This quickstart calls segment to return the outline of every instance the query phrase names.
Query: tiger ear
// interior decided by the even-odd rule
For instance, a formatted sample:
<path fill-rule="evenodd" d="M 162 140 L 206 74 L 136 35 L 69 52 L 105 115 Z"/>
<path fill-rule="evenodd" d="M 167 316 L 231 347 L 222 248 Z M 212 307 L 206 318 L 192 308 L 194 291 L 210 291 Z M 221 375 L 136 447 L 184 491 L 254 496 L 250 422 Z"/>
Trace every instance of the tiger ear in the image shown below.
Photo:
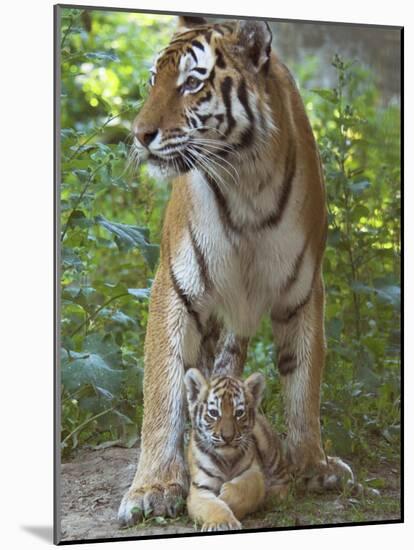
<path fill-rule="evenodd" d="M 263 21 L 245 20 L 238 22 L 237 33 L 238 45 L 243 49 L 254 69 L 257 73 L 269 61 L 271 49 L 272 35 L 270 28 L 267 22 Z"/>
<path fill-rule="evenodd" d="M 207 20 L 206 19 L 202 17 L 190 16 L 179 16 L 178 21 L 178 29 L 181 31 L 188 30 L 194 27 L 195 27 L 206 24 Z"/>
<path fill-rule="evenodd" d="M 190 368 L 186 373 L 184 378 L 184 382 L 186 387 L 188 402 L 192 405 L 196 402 L 200 393 L 203 388 L 207 386 L 207 381 L 199 370 L 195 368 Z"/>
<path fill-rule="evenodd" d="M 254 373 L 248 377 L 244 382 L 245 386 L 251 394 L 253 398 L 255 409 L 259 406 L 262 398 L 265 387 L 265 380 L 264 376 L 260 373 Z"/>

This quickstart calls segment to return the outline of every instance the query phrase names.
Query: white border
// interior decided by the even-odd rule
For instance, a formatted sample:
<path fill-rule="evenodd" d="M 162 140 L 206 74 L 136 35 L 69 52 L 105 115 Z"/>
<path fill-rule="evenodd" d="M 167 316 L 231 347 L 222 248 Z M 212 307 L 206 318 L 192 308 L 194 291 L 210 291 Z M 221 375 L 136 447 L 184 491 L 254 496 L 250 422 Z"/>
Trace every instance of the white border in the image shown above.
<path fill-rule="evenodd" d="M 53 137 L 53 64 L 52 31 L 53 13 L 51 0 L 20 0 L 2 5 L 1 56 L 1 105 L 0 132 L 2 147 L 0 220 L 1 250 L 1 388 L 1 407 L 2 480 L 1 485 L 2 527 L 0 538 L 3 546 L 9 550 L 51 544 L 29 531 L 28 526 L 52 527 L 52 425 L 53 292 L 52 245 L 53 240 L 52 163 Z M 139 2 L 116 0 L 88 1 L 79 4 L 154 10 L 193 11 L 284 18 L 400 25 L 406 25 L 406 120 L 411 121 L 406 127 L 406 149 L 412 154 L 413 149 L 413 110 L 410 105 L 413 95 L 412 61 L 413 51 L 413 22 L 409 12 L 410 3 L 403 0 L 367 2 L 356 0 L 337 2 L 319 0 L 270 3 L 266 0 L 256 0 L 252 3 L 238 0 L 209 0 L 208 4 L 186 0 L 143 0 Z M 303 547 L 311 549 L 362 547 L 368 544 L 376 549 L 408 546 L 404 541 L 413 537 L 413 498 L 406 497 L 406 525 L 371 526 L 288 532 L 260 533 L 233 536 L 112 543 L 112 548 L 128 548 L 138 545 L 142 548 L 159 548 L 184 549 L 196 544 L 199 548 L 259 545 L 264 548 Z M 410 435 L 413 401 L 409 394 L 414 382 L 411 366 L 413 355 L 406 349 L 406 478 L 407 496 L 412 488 L 413 439 Z M 405 257 L 408 283 L 412 265 L 411 243 L 414 239 L 412 217 L 408 215 Z M 406 163 L 405 203 L 408 214 L 413 203 L 412 168 Z M 414 302 L 409 283 L 406 290 L 406 312 Z M 406 321 L 406 342 L 413 341 L 412 324 Z M 84 548 L 97 548 L 102 546 L 85 544 Z"/>

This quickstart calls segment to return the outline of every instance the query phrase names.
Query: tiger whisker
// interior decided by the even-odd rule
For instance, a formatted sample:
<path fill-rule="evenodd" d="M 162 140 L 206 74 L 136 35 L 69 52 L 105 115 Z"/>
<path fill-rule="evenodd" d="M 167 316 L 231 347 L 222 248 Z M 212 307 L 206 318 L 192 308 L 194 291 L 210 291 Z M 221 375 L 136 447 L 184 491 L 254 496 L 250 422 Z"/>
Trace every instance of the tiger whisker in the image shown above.
<path fill-rule="evenodd" d="M 126 171 L 136 171 L 140 163 L 140 156 L 139 152 L 136 148 L 132 146 L 129 150 L 126 163 Z"/>
<path fill-rule="evenodd" d="M 196 162 L 214 179 L 221 185 L 224 187 L 228 187 L 225 181 L 222 177 L 217 171 L 212 164 L 211 160 L 203 155 L 198 151 L 197 151 L 192 148 L 190 152 Z"/>
<path fill-rule="evenodd" d="M 240 155 L 238 151 L 233 147 L 229 145 L 223 144 L 216 140 L 212 140 L 200 138 L 190 138 L 189 142 L 193 144 L 197 144 L 209 146 L 218 150 L 231 154 L 233 154 L 239 157 Z"/>
<path fill-rule="evenodd" d="M 210 155 L 216 158 L 221 162 L 223 162 L 227 164 L 234 172 L 238 179 L 238 181 L 234 180 L 237 185 L 240 178 L 240 176 L 236 168 L 227 160 L 221 157 L 216 153 L 210 150 L 209 149 L 210 146 L 206 145 L 205 144 L 203 148 L 207 150 L 209 155 Z M 227 171 L 223 165 L 222 167 L 223 169 Z M 220 163 L 216 161 L 218 165 Z"/>
<path fill-rule="evenodd" d="M 209 142 L 219 145 L 224 148 L 229 149 L 236 150 L 234 146 L 226 142 L 219 140 L 202 136 L 197 136 L 195 137 L 191 135 L 189 140 L 194 140 L 194 139 L 198 141 Z M 203 128 L 208 128 L 206 127 L 200 127 Z M 193 132 L 189 132 L 190 134 Z"/>
<path fill-rule="evenodd" d="M 220 186 L 227 187 L 226 182 L 222 178 L 206 159 L 204 159 L 202 155 L 198 152 L 194 150 L 190 150 L 191 155 L 194 155 L 193 160 L 200 165 L 200 167 L 206 171 L 209 175 L 215 179 Z"/>
<path fill-rule="evenodd" d="M 212 163 L 219 168 L 225 171 L 232 179 L 236 185 L 238 185 L 238 181 L 234 175 L 224 166 L 221 164 L 216 160 L 210 156 L 208 157 L 205 155 L 200 151 L 193 148 L 191 150 L 199 155 L 206 161 Z M 229 163 L 228 163 L 233 169 L 236 173 L 238 176 L 238 174 L 234 167 Z M 216 156 L 221 160 L 225 160 L 220 157 Z M 210 155 L 214 154 L 210 152 L 209 155 Z"/>

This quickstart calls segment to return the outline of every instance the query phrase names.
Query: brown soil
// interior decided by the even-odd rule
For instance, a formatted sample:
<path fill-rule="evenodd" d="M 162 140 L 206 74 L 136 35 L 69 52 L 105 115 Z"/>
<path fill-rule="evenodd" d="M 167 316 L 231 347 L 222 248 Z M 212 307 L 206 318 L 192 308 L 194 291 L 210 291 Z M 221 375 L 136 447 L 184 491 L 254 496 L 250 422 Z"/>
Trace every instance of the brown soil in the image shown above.
<path fill-rule="evenodd" d="M 128 449 L 113 447 L 94 451 L 81 450 L 72 461 L 62 464 L 61 473 L 61 541 L 85 540 L 162 535 L 194 532 L 194 526 L 190 519 L 185 515 L 175 519 L 154 518 L 146 520 L 140 525 L 127 529 L 120 529 L 116 521 L 117 510 L 123 494 L 130 485 L 135 471 L 138 448 Z M 342 494 L 306 495 L 298 491 L 285 502 L 280 505 L 270 507 L 246 519 L 243 523 L 244 529 L 273 528 L 295 526 L 392 520 L 396 521 L 400 520 L 400 497 L 398 464 L 391 464 L 385 460 L 374 469 L 372 467 L 366 477 L 369 483 L 380 487 L 381 496 L 376 498 L 367 496 L 358 498 Z"/>

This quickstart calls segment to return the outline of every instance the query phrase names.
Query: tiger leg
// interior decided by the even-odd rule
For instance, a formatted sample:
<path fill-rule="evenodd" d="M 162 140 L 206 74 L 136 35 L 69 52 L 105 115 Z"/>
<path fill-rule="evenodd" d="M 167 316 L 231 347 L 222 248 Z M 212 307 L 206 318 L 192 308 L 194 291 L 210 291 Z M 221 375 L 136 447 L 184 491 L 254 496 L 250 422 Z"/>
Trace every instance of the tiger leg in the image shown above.
<path fill-rule="evenodd" d="M 279 350 L 278 365 L 281 376 L 284 396 L 287 426 L 287 456 L 293 472 L 309 480 L 318 479 L 317 483 L 310 482 L 309 487 L 316 486 L 328 489 L 342 486 L 343 482 L 353 481 L 352 471 L 341 459 L 326 457 L 322 445 L 320 427 L 320 388 L 325 356 L 324 317 L 324 291 L 322 277 L 318 276 L 308 297 L 300 305 L 283 316 L 278 312 L 272 312 L 272 324 L 276 342 Z"/>
<path fill-rule="evenodd" d="M 188 487 L 188 476 L 186 464 L 183 455 L 183 437 L 186 415 L 184 381 L 184 367 L 196 365 L 201 336 L 197 321 L 188 309 L 179 295 L 168 270 L 161 266 L 156 276 L 152 289 L 145 345 L 144 394 L 144 412 L 141 439 L 141 451 L 136 474 L 131 486 L 123 497 L 118 514 L 120 525 L 129 526 L 141 520 L 143 515 L 174 516 L 183 508 Z"/>
<path fill-rule="evenodd" d="M 241 529 L 241 524 L 235 516 L 230 508 L 223 500 L 219 498 L 211 491 L 207 489 L 202 489 L 195 486 L 191 485 L 187 501 L 187 510 L 190 517 L 197 522 L 201 522 L 202 526 L 201 531 L 236 530 Z"/>
<path fill-rule="evenodd" d="M 236 336 L 232 333 L 223 331 L 218 344 L 218 350 L 217 357 L 214 364 L 213 373 L 214 376 L 220 376 L 228 374 L 240 377 L 242 375 L 247 354 L 249 339 Z"/>
<path fill-rule="evenodd" d="M 230 507 L 234 514 L 238 519 L 242 519 L 246 515 L 255 511 L 260 507 L 264 500 L 265 494 L 265 480 L 263 474 L 258 468 L 254 468 L 228 482 L 223 484 L 219 497 Z"/>
<path fill-rule="evenodd" d="M 199 354 L 196 366 L 206 378 L 210 378 L 212 374 L 215 360 L 216 359 L 218 343 L 222 329 L 222 325 L 215 317 L 211 317 L 205 324 L 203 335 L 200 345 Z"/>

